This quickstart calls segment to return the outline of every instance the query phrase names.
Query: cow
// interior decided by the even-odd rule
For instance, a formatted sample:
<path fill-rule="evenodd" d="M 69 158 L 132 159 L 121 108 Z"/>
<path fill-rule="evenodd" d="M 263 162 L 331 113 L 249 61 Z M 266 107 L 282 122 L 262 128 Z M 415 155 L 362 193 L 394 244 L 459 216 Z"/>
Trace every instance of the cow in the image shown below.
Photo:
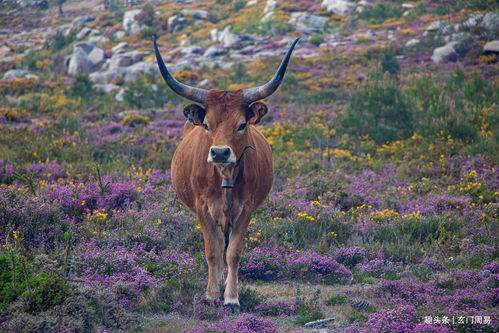
<path fill-rule="evenodd" d="M 272 79 L 264 85 L 242 90 L 207 90 L 189 86 L 176 80 L 168 70 L 159 51 L 156 39 L 153 39 L 156 58 L 161 73 L 168 86 L 177 94 L 197 103 L 188 105 L 183 109 L 186 121 L 182 138 L 174 154 L 171 167 L 171 176 L 174 189 L 179 198 L 198 218 L 204 241 L 205 255 L 208 266 L 208 283 L 205 298 L 212 300 L 220 298 L 224 272 L 227 264 L 228 271 L 225 283 L 224 304 L 239 314 L 238 279 L 239 263 L 243 246 L 243 239 L 246 233 L 252 213 L 260 206 L 269 193 L 273 182 L 273 164 L 271 148 L 256 126 L 267 112 L 267 106 L 259 101 L 274 93 L 282 81 L 292 52 L 299 38 L 293 42 Z"/>

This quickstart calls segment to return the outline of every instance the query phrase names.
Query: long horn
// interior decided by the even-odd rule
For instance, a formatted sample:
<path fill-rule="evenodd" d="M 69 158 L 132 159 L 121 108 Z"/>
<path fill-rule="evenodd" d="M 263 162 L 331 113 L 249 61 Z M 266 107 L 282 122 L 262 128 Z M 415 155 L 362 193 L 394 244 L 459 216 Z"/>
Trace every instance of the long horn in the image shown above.
<path fill-rule="evenodd" d="M 266 97 L 269 96 L 275 92 L 281 83 L 283 79 L 291 54 L 295 46 L 300 39 L 301 38 L 297 38 L 292 44 L 285 56 L 281 62 L 279 67 L 277 71 L 271 80 L 264 85 L 257 87 L 246 89 L 243 92 L 243 101 L 248 104 Z"/>
<path fill-rule="evenodd" d="M 204 104 L 205 99 L 207 91 L 204 89 L 197 88 L 189 86 L 178 81 L 171 74 L 168 70 L 162 58 L 157 45 L 155 36 L 153 39 L 156 57 L 159 69 L 164 79 L 167 84 L 173 91 L 179 95 L 191 100 L 199 103 Z"/>

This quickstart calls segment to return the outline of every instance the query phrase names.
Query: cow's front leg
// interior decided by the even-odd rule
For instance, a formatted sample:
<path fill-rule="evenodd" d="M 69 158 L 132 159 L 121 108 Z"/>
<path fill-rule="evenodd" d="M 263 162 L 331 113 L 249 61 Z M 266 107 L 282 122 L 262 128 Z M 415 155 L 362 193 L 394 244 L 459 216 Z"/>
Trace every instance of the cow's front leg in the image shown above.
<path fill-rule="evenodd" d="M 224 252 L 224 237 L 222 232 L 215 221 L 207 214 L 198 214 L 204 239 L 205 254 L 208 265 L 208 283 L 206 295 L 207 298 L 213 300 L 220 298 L 220 291 L 223 280 L 224 268 L 223 254 Z"/>
<path fill-rule="evenodd" d="M 250 216 L 247 212 L 243 212 L 238 220 L 233 224 L 229 239 L 229 244 L 226 255 L 228 270 L 224 295 L 224 304 L 231 307 L 236 311 L 239 311 L 238 287 L 238 275 L 239 263 L 243 247 L 243 240 L 247 230 Z"/>

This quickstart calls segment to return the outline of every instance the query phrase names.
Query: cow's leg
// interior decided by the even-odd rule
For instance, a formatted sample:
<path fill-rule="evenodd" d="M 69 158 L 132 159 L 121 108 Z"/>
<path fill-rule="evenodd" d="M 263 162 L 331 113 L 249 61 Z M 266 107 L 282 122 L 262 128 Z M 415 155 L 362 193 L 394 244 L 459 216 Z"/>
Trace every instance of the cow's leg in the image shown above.
<path fill-rule="evenodd" d="M 216 299 L 220 298 L 220 290 L 223 280 L 224 266 L 223 257 L 225 240 L 222 232 L 215 221 L 206 213 L 204 214 L 198 214 L 198 218 L 199 218 L 203 235 L 205 248 L 205 254 L 208 265 L 208 283 L 206 295 L 207 299 Z"/>
<path fill-rule="evenodd" d="M 229 244 L 226 254 L 226 258 L 228 267 L 228 273 L 226 281 L 226 285 L 224 295 L 224 304 L 231 307 L 237 311 L 239 310 L 238 287 L 238 275 L 239 263 L 243 246 L 243 240 L 247 230 L 251 214 L 244 209 L 238 220 L 234 222 L 231 230 Z"/>

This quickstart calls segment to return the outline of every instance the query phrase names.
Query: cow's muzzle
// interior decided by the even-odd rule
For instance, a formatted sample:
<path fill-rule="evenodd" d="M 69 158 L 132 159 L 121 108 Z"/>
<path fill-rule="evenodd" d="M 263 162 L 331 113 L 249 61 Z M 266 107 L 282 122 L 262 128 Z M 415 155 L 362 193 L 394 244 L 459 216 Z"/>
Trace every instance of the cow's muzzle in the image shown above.
<path fill-rule="evenodd" d="M 231 163 L 236 162 L 235 155 L 230 147 L 226 146 L 212 146 L 210 149 L 208 159 L 207 161 L 213 163 Z"/>

